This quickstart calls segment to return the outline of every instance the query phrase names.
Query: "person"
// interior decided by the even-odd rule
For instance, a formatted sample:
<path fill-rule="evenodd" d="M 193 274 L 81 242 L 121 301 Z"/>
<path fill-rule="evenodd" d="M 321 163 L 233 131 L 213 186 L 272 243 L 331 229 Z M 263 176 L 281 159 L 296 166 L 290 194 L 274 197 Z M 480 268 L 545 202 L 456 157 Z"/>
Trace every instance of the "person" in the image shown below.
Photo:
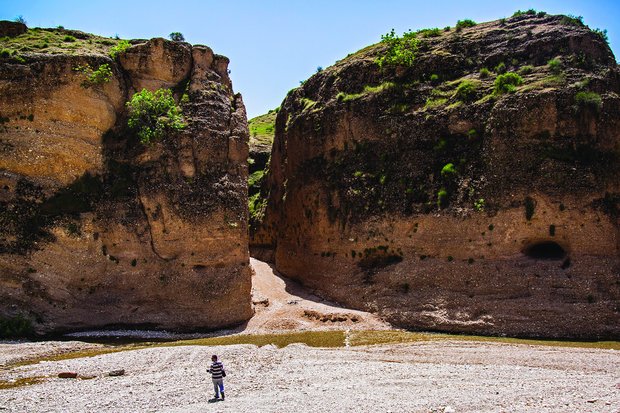
<path fill-rule="evenodd" d="M 224 386 L 223 379 L 226 375 L 224 367 L 222 362 L 218 361 L 217 355 L 212 355 L 212 363 L 210 367 L 207 372 L 211 374 L 215 393 L 214 398 L 216 401 L 221 393 L 221 399 L 225 400 Z"/>

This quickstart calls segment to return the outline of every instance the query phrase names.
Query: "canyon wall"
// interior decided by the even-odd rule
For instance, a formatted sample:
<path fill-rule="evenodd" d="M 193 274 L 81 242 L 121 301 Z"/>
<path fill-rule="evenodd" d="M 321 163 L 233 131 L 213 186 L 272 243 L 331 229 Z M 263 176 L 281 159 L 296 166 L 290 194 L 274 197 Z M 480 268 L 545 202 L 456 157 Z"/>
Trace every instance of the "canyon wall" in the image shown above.
<path fill-rule="evenodd" d="M 238 324 L 251 317 L 251 270 L 249 266 L 247 226 L 247 174 L 248 136 L 246 114 L 241 96 L 233 93 L 227 58 L 213 53 L 209 47 L 157 39 L 132 42 L 132 46 L 112 58 L 108 54 L 86 49 L 57 54 L 31 53 L 0 59 L 0 294 L 0 315 L 7 317 L 22 316 L 34 321 L 37 332 L 47 332 L 118 326 L 152 327 L 180 330 L 212 329 Z M 175 101 L 180 103 L 187 127 L 149 144 L 142 144 L 127 126 L 126 102 L 142 88 L 153 91 L 160 88 L 172 89 Z M 87 65 L 93 69 L 108 65 L 112 73 L 107 81 L 88 85 L 88 73 L 76 69 Z M 80 45 L 113 43 L 81 32 L 72 32 Z"/>
<path fill-rule="evenodd" d="M 458 28 L 421 31 L 416 35 L 415 58 L 411 64 L 378 64 L 391 50 L 389 39 L 353 54 L 311 77 L 286 97 L 278 113 L 269 173 L 263 188 L 264 206 L 251 233 L 251 246 L 274 249 L 277 269 L 326 297 L 356 308 L 376 312 L 402 327 L 437 331 L 541 337 L 620 338 L 620 240 L 618 219 L 620 195 L 620 71 L 605 39 L 574 18 L 538 14 Z M 517 74 L 513 85 L 502 89 L 505 71 Z"/>

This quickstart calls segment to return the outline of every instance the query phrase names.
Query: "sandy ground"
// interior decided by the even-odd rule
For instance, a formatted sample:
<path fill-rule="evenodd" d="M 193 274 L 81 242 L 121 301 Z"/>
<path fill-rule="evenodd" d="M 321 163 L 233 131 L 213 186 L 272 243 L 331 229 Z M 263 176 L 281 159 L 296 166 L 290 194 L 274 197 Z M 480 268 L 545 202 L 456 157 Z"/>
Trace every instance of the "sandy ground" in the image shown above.
<path fill-rule="evenodd" d="M 620 352 L 612 350 L 582 349 L 456 341 L 442 341 L 395 345 L 321 349 L 295 344 L 282 349 L 244 345 L 214 347 L 192 346 L 150 348 L 62 361 L 47 361 L 21 366 L 10 365 L 16 361 L 47 354 L 53 354 L 99 346 L 80 342 L 0 343 L 0 383 L 40 376 L 40 383 L 0 391 L 0 412 L 361 412 L 620 412 Z M 375 316 L 340 308 L 307 294 L 296 285 L 277 276 L 264 263 L 252 261 L 256 270 L 254 300 L 258 302 L 256 316 L 238 332 L 259 333 L 286 330 L 348 328 L 375 329 L 389 327 Z M 212 353 L 220 354 L 228 372 L 226 401 L 210 402 L 213 391 L 206 369 Z M 65 371 L 74 371 L 89 379 L 59 379 L 56 374 Z M 115 369 L 125 369 L 125 376 L 111 377 L 106 374 Z M 306 310 L 323 314 L 325 321 L 304 315 Z"/>
<path fill-rule="evenodd" d="M 343 308 L 336 304 L 322 299 L 309 293 L 297 283 L 281 276 L 268 264 L 251 258 L 251 264 L 255 272 L 253 279 L 252 297 L 255 307 L 255 316 L 244 326 L 237 331 L 247 334 L 261 334 L 294 330 L 299 331 L 307 330 L 311 331 L 322 330 L 383 330 L 392 328 L 389 324 L 381 320 L 375 315 L 369 313 Z"/>

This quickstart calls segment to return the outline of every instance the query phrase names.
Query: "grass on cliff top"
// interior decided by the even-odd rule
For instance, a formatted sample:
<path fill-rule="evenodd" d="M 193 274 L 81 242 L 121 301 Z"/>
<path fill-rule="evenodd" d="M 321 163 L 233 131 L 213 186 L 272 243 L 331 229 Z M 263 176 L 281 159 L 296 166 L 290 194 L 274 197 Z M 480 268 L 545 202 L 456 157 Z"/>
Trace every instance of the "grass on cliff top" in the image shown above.
<path fill-rule="evenodd" d="M 270 110 L 267 114 L 261 115 L 249 120 L 248 124 L 250 135 L 250 146 L 254 146 L 258 145 L 263 146 L 271 146 L 275 135 L 275 121 L 277 113 L 277 110 Z"/>
<path fill-rule="evenodd" d="M 25 33 L 15 37 L 4 37 L 0 38 L 0 49 L 5 53 L 21 55 L 27 53 L 56 54 L 72 54 L 76 55 L 95 54 L 108 55 L 111 48 L 119 43 L 120 39 L 108 38 L 90 34 L 57 28 L 31 28 Z"/>

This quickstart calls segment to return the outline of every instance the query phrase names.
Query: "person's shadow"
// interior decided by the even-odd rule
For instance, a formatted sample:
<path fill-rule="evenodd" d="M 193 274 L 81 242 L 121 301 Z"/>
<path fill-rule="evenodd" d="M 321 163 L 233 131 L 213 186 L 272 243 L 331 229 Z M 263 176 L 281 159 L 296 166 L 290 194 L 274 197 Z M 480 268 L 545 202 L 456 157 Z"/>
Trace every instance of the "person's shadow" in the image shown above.
<path fill-rule="evenodd" d="M 222 401 L 222 399 L 216 398 L 211 398 L 213 399 L 209 399 L 208 402 L 209 403 L 215 403 L 221 401 Z"/>

